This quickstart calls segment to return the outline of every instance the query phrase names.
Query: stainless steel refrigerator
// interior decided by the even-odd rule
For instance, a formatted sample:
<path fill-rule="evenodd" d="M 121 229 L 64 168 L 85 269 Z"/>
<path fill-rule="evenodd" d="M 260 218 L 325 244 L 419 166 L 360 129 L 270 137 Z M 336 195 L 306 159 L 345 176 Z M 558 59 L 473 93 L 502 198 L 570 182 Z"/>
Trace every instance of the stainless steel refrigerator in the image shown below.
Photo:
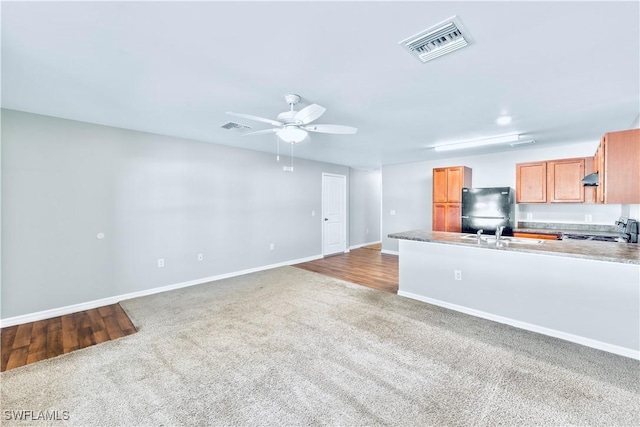
<path fill-rule="evenodd" d="M 509 187 L 497 187 L 493 188 L 462 188 L 462 232 L 467 233 L 477 233 L 478 230 L 482 229 L 484 234 L 490 234 L 495 233 L 496 229 L 501 226 L 504 227 L 502 235 L 509 236 L 513 235 L 515 216 L 514 190 Z"/>

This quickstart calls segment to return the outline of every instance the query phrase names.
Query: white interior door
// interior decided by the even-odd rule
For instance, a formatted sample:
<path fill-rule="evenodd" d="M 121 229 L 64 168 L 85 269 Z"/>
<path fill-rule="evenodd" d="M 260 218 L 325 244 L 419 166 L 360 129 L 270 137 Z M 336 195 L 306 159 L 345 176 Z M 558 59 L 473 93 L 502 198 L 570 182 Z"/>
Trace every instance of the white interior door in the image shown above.
<path fill-rule="evenodd" d="M 322 174 L 322 188 L 323 200 L 322 204 L 323 216 L 323 255 L 327 255 L 345 251 L 346 247 L 346 176 L 342 175 Z"/>

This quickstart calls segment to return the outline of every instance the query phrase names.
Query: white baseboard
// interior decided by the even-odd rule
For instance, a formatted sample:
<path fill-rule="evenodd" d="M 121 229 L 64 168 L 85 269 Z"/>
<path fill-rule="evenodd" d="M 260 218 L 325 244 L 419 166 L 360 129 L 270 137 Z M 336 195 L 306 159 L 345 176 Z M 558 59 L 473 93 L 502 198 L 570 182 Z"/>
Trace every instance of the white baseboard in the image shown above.
<path fill-rule="evenodd" d="M 399 256 L 399 251 L 395 251 L 383 249 L 382 250 L 381 252 L 384 254 L 394 255 Z"/>
<path fill-rule="evenodd" d="M 353 245 L 348 248 L 350 249 L 356 249 L 376 244 L 380 244 L 382 242 L 380 241 L 374 241 L 372 242 L 365 243 L 363 244 Z"/>
<path fill-rule="evenodd" d="M 505 317 L 462 306 L 404 291 L 399 290 L 398 295 L 460 312 L 489 320 L 557 338 L 619 355 L 638 360 L 640 360 L 640 351 L 607 343 L 576 335 Z"/>
<path fill-rule="evenodd" d="M 17 316 L 4 319 L 0 319 L 0 327 L 7 327 L 51 318 L 95 308 L 117 303 L 123 300 L 164 292 L 177 289 L 201 284 L 256 272 L 315 260 L 324 258 L 321 254 L 309 257 L 263 266 L 219 275 L 196 279 L 184 282 L 128 293 L 62 307 Z"/>

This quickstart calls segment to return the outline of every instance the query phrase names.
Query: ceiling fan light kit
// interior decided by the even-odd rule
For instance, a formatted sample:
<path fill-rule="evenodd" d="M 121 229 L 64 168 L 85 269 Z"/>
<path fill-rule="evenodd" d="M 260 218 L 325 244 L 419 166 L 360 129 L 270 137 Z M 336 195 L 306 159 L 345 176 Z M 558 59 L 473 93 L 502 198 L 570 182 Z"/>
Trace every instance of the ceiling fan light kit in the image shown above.
<path fill-rule="evenodd" d="M 281 129 L 276 132 L 276 134 L 282 141 L 287 142 L 293 144 L 298 143 L 304 140 L 308 136 L 308 132 L 296 126 L 291 126 L 287 125 Z"/>

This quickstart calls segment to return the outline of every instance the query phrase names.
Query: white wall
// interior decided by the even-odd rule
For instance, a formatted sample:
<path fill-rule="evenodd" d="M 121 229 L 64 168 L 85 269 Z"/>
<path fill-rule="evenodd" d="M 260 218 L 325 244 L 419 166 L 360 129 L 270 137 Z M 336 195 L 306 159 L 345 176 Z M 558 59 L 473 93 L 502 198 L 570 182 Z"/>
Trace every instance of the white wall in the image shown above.
<path fill-rule="evenodd" d="M 382 229 L 383 251 L 397 251 L 397 240 L 385 237 L 390 233 L 419 229 L 432 230 L 432 168 L 464 165 L 472 169 L 472 187 L 490 187 L 507 186 L 515 188 L 516 174 L 515 163 L 565 158 L 593 156 L 600 141 L 588 142 L 541 148 L 523 148 L 490 154 L 385 166 L 382 169 Z M 531 213 L 534 221 L 584 223 L 586 213 L 592 214 L 594 223 L 613 225 L 615 220 L 626 212 L 636 213 L 639 205 L 554 204 L 517 205 L 516 220 L 526 220 L 526 214 Z M 397 214 L 391 215 L 392 209 Z"/>
<path fill-rule="evenodd" d="M 637 283 L 640 270 L 638 265 L 476 247 L 400 240 L 399 294 L 493 320 L 636 358 L 640 349 L 640 288 Z M 461 271 L 462 280 L 454 280 L 454 270 Z"/>
<path fill-rule="evenodd" d="M 163 286 L 314 256 L 321 255 L 321 172 L 349 175 L 349 167 L 296 159 L 295 173 L 285 173 L 273 155 L 265 153 L 7 110 L 2 110 L 2 319 Z M 157 268 L 157 258 L 165 258 L 165 268 Z M 102 241 L 95 237 L 101 231 L 107 236 Z M 197 261 L 197 253 L 205 254 L 202 262 Z M 270 243 L 275 243 L 275 250 L 269 250 Z"/>
<path fill-rule="evenodd" d="M 381 231 L 380 215 L 381 211 L 381 184 L 382 176 L 381 171 L 370 171 L 350 169 L 350 210 L 351 215 L 350 226 L 350 246 L 357 246 L 380 241 Z"/>

